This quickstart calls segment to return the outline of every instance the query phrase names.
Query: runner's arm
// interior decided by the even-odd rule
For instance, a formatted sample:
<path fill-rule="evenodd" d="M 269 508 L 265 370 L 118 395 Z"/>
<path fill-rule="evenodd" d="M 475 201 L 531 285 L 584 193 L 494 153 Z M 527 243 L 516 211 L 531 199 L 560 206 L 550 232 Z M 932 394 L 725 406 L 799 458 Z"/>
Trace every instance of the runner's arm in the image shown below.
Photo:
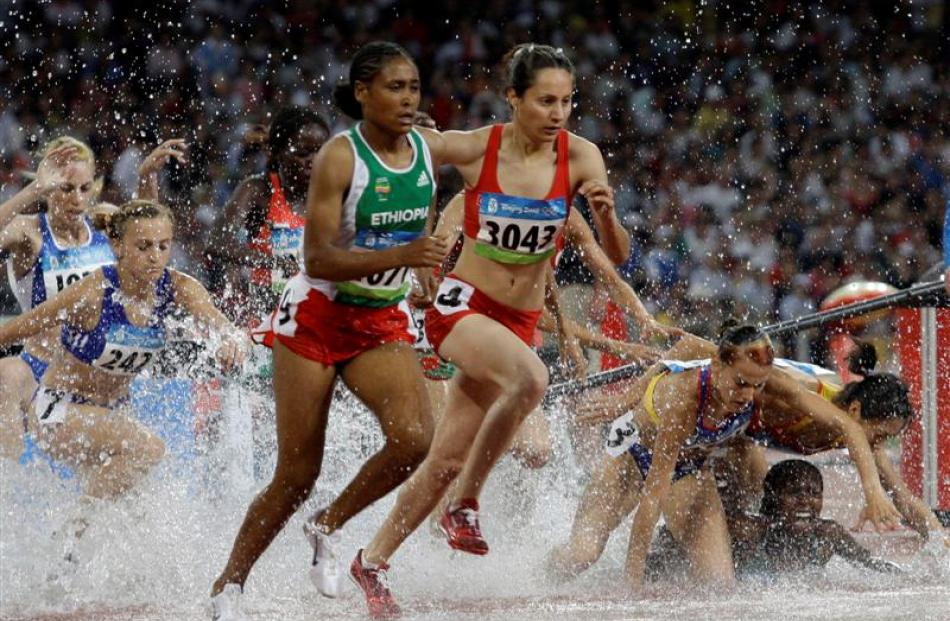
<path fill-rule="evenodd" d="M 210 254 L 224 260 L 228 263 L 251 267 L 272 267 L 274 261 L 272 257 L 250 246 L 249 239 L 253 232 L 244 230 L 246 219 L 249 212 L 260 205 L 266 200 L 265 191 L 265 183 L 260 179 L 250 178 L 241 182 L 224 205 L 220 220 L 220 225 L 213 228 L 210 242 L 208 246 Z"/>
<path fill-rule="evenodd" d="M 634 588 L 638 588 L 643 584 L 645 565 L 654 529 L 662 511 L 662 504 L 671 490 L 673 475 L 680 451 L 690 432 L 689 418 L 695 410 L 695 399 L 684 398 L 680 382 L 674 380 L 658 388 L 655 401 L 660 418 L 660 422 L 652 449 L 652 463 L 642 490 L 640 501 L 632 526 L 625 571 L 628 584 Z"/>
<path fill-rule="evenodd" d="M 615 207 L 613 190 L 609 185 L 606 166 L 600 150 L 595 144 L 571 133 L 570 148 L 572 156 L 572 163 L 577 162 L 579 184 L 578 193 L 586 198 L 605 254 L 613 263 L 618 265 L 626 261 L 629 256 L 631 243 L 629 233 L 624 229 L 617 216 Z"/>
<path fill-rule="evenodd" d="M 874 451 L 875 462 L 884 487 L 890 494 L 896 506 L 909 526 L 926 538 L 931 533 L 942 533 L 943 529 L 942 525 L 928 505 L 913 494 L 894 467 L 889 457 L 883 447 L 877 447 Z"/>
<path fill-rule="evenodd" d="M 845 529 L 842 525 L 833 522 L 818 535 L 824 537 L 830 543 L 835 554 L 852 563 L 866 567 L 882 573 L 901 573 L 901 569 L 893 563 L 873 557 L 869 551 L 858 543 Z"/>
<path fill-rule="evenodd" d="M 474 164 L 484 156 L 488 135 L 491 130 L 490 125 L 475 130 L 467 131 L 458 131 L 454 130 L 441 132 L 431 128 L 416 127 L 416 129 L 426 142 L 432 154 L 435 168 L 446 164 L 462 167 Z"/>
<path fill-rule="evenodd" d="M 818 424 L 834 429 L 843 437 L 851 458 L 859 473 L 867 504 L 862 514 L 862 519 L 867 518 L 879 529 L 896 526 L 901 516 L 885 492 L 880 480 L 873 453 L 864 432 L 858 423 L 849 417 L 840 409 L 802 386 L 783 371 L 775 369 L 769 376 L 766 386 L 766 392 L 782 399 L 798 412 L 806 413 Z"/>
<path fill-rule="evenodd" d="M 643 337 L 658 333 L 668 336 L 681 336 L 685 333 L 681 329 L 660 324 L 653 318 L 631 286 L 623 280 L 596 240 L 588 224 L 578 212 L 571 211 L 566 232 L 570 241 L 578 250 L 584 262 L 591 271 L 595 279 L 605 285 L 612 300 L 624 309 L 635 319 Z"/>
<path fill-rule="evenodd" d="M 28 311 L 17 316 L 0 326 L 0 347 L 20 343 L 27 339 L 50 329 L 59 327 L 64 323 L 78 324 L 84 327 L 91 327 L 98 323 L 101 305 L 102 279 L 101 271 L 97 271 L 65 289 L 54 297 Z"/>
<path fill-rule="evenodd" d="M 216 356 L 223 368 L 227 370 L 238 367 L 244 360 L 249 350 L 250 344 L 248 337 L 231 323 L 213 303 L 210 295 L 203 285 L 191 276 L 171 269 L 175 303 L 190 314 L 201 325 L 220 335 Z"/>
<path fill-rule="evenodd" d="M 637 378 L 623 394 L 609 394 L 585 400 L 578 408 L 578 422 L 597 424 L 612 420 L 637 406 L 642 398 L 644 392 L 651 379 L 666 369 L 661 361 L 652 366 L 642 375 Z M 716 346 L 708 341 L 687 333 L 670 349 L 661 356 L 661 360 L 691 360 L 711 357 L 716 354 Z"/>

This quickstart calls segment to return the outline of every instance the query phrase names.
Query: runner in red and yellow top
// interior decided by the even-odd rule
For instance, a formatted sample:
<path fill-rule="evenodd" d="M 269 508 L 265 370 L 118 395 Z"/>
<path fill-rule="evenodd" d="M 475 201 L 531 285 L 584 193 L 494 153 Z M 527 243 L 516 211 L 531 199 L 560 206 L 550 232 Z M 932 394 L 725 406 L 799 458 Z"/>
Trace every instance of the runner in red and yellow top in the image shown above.
<path fill-rule="evenodd" d="M 412 268 L 434 268 L 449 250 L 444 240 L 426 234 L 428 214 L 435 192 L 434 169 L 427 144 L 413 126 L 420 99 L 420 81 L 417 66 L 403 49 L 392 43 L 374 42 L 364 45 L 353 58 L 349 83 L 339 85 L 335 93 L 338 107 L 360 123 L 330 140 L 315 157 L 308 195 L 308 211 L 304 242 L 304 270 L 288 281 L 271 321 L 274 329 L 274 382 L 278 443 L 277 466 L 272 480 L 251 504 L 226 567 L 211 590 L 217 617 L 239 619 L 235 602 L 251 568 L 299 505 L 308 497 L 320 471 L 333 390 L 338 376 L 377 418 L 387 441 L 334 501 L 310 520 L 305 530 L 314 548 L 312 576 L 323 595 L 337 596 L 341 576 L 335 554 L 336 531 L 357 514 L 405 480 L 425 456 L 432 436 L 432 421 L 421 368 L 413 350 L 413 326 L 406 301 Z"/>
<path fill-rule="evenodd" d="M 622 262 L 629 252 L 629 237 L 617 220 L 603 158 L 597 146 L 565 130 L 571 112 L 574 87 L 574 69 L 564 52 L 545 45 L 527 44 L 516 47 L 507 58 L 508 82 L 506 94 L 513 111 L 512 122 L 467 132 L 422 131 L 438 164 L 455 164 L 466 184 L 465 243 L 454 271 L 445 278 L 425 319 L 429 340 L 440 356 L 456 365 L 459 371 L 450 386 L 448 403 L 427 458 L 400 493 L 397 505 L 371 543 L 357 556 L 351 571 L 364 588 L 371 611 L 384 612 L 398 608 L 388 590 L 363 579 L 382 566 L 436 505 L 449 485 L 458 475 L 459 483 L 441 523 L 451 547 L 482 555 L 489 550 L 477 524 L 478 497 L 496 461 L 508 448 L 523 419 L 538 405 L 548 385 L 547 370 L 530 346 L 543 305 L 547 272 L 576 193 L 587 198 L 602 244 L 613 261 Z"/>
<path fill-rule="evenodd" d="M 305 203 L 313 157 L 330 137 L 327 122 L 313 111 L 300 107 L 284 107 L 275 114 L 267 131 L 268 164 L 266 173 L 250 175 L 239 184 L 225 206 L 222 220 L 227 226 L 216 227 L 209 244 L 209 252 L 217 269 L 225 271 L 216 277 L 224 282 L 215 288 L 220 289 L 228 312 L 237 316 L 237 322 L 250 328 L 272 312 L 286 282 L 299 271 L 305 221 Z"/>

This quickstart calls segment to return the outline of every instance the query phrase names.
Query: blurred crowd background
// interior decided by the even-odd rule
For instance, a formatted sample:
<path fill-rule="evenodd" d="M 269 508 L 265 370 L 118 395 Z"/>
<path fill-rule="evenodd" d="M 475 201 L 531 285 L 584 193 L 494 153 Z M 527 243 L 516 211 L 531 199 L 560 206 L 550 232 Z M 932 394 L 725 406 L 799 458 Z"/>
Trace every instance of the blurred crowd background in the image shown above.
<path fill-rule="evenodd" d="M 598 144 L 606 156 L 621 218 L 634 237 L 634 251 L 622 271 L 654 311 L 691 330 L 709 334 L 727 314 L 767 323 L 812 312 L 828 292 L 851 279 L 881 280 L 904 288 L 940 259 L 942 223 L 950 191 L 950 28 L 950 3 L 938 0 L 893 3 L 681 0 L 650 3 L 508 0 L 470 2 L 224 1 L 165 2 L 155 6 L 98 0 L 0 1 L 4 45 L 0 47 L 0 200 L 20 188 L 39 148 L 53 137 L 70 133 L 92 145 L 105 186 L 102 199 L 120 204 L 132 195 L 141 158 L 161 140 L 179 136 L 189 141 L 190 163 L 169 166 L 162 175 L 162 195 L 177 211 L 179 241 L 174 264 L 204 279 L 210 274 L 205 244 L 211 227 L 230 226 L 218 217 L 237 181 L 264 168 L 261 126 L 284 104 L 313 106 L 339 130 L 349 123 L 330 106 L 331 87 L 346 73 L 348 58 L 361 43 L 378 38 L 398 41 L 417 59 L 423 79 L 425 109 L 441 128 L 472 128 L 508 118 L 500 59 L 513 44 L 533 40 L 565 48 L 577 66 L 577 95 L 570 129 Z M 563 283 L 585 282 L 590 276 L 569 259 L 558 274 Z M 442 191 L 446 197 L 459 188 L 459 179 L 448 173 Z M 5 295 L 0 314 L 18 312 L 10 295 Z"/>

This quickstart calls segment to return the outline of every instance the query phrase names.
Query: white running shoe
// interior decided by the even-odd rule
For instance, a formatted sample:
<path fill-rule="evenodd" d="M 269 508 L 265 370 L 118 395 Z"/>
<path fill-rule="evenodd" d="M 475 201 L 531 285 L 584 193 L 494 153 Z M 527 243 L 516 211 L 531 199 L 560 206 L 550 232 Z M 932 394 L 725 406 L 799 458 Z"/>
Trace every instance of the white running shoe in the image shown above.
<path fill-rule="evenodd" d="M 225 585 L 222 591 L 211 598 L 212 621 L 250 621 L 249 619 L 241 609 L 240 604 L 242 593 L 242 587 L 238 584 L 230 583 Z"/>
<path fill-rule="evenodd" d="M 330 598 L 335 598 L 339 595 L 342 576 L 341 564 L 337 556 L 337 548 L 340 542 L 340 536 L 339 531 L 329 535 L 323 533 L 310 519 L 304 524 L 304 533 L 314 551 L 310 573 L 311 579 L 318 591 L 324 596 Z"/>

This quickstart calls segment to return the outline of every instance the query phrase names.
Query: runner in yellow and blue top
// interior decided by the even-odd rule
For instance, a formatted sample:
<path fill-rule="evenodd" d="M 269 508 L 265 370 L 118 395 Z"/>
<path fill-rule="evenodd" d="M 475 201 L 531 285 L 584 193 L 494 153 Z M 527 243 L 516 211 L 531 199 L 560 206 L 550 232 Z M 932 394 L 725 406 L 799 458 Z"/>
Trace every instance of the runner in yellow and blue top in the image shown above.
<path fill-rule="evenodd" d="M 308 521 L 306 532 L 314 548 L 311 576 L 322 595 L 337 596 L 341 572 L 335 554 L 336 532 L 351 518 L 403 482 L 426 455 L 432 434 L 431 416 L 422 371 L 412 346 L 416 338 L 407 302 L 413 268 L 434 268 L 448 251 L 445 241 L 427 234 L 427 220 L 435 192 L 435 175 L 429 148 L 413 125 L 420 100 L 418 68 L 404 50 L 393 43 L 375 42 L 364 45 L 353 58 L 349 82 L 339 86 L 335 94 L 338 106 L 358 124 L 330 140 L 316 156 L 310 183 L 304 245 L 304 270 L 289 281 L 272 316 L 278 453 L 274 478 L 250 506 L 226 566 L 211 590 L 215 618 L 224 621 L 245 618 L 237 602 L 250 569 L 300 504 L 307 498 L 320 472 L 328 414 L 337 375 L 376 416 L 387 440 L 383 448 L 366 463 L 354 479 L 331 504 Z"/>
<path fill-rule="evenodd" d="M 607 442 L 607 454 L 584 491 L 568 543 L 551 554 L 550 569 L 563 576 L 575 575 L 597 561 L 612 531 L 636 507 L 641 515 L 644 500 L 666 499 L 663 511 L 672 532 L 682 528 L 684 518 L 701 520 L 682 506 L 691 493 L 709 494 L 708 500 L 718 505 L 711 475 L 702 463 L 715 445 L 703 439 L 726 425 L 708 426 L 696 412 L 693 402 L 714 401 L 737 412 L 744 402 L 754 402 L 758 407 L 737 426 L 730 425 L 730 450 L 750 444 L 746 431 L 757 426 L 780 427 L 808 418 L 818 428 L 846 445 L 859 473 L 867 504 L 862 514 L 880 527 L 889 527 L 899 518 L 898 510 L 887 497 L 881 467 L 874 448 L 878 445 L 878 434 L 900 423 L 899 419 L 859 422 L 849 415 L 854 405 L 847 401 L 836 400 L 847 412 L 827 401 L 829 375 L 815 366 L 774 358 L 766 369 L 764 384 L 753 366 L 743 369 L 722 359 L 724 343 L 741 354 L 768 340 L 754 325 L 727 329 L 719 346 L 687 334 L 667 354 L 672 358 L 714 357 L 686 362 L 667 359 L 656 364 L 622 395 L 612 394 L 604 397 L 632 411 L 613 421 Z M 719 510 L 707 516 L 716 523 L 690 554 L 703 554 L 705 559 L 693 568 L 698 579 L 732 581 L 728 546 L 723 544 Z M 627 575 L 634 587 L 640 583 L 652 526 L 637 517 L 631 539 Z M 704 369 L 708 369 L 714 390 L 704 398 L 702 389 L 692 389 L 696 381 L 702 387 Z M 907 408 L 905 391 L 902 406 L 899 399 L 888 405 L 896 411 Z M 655 476 L 659 455 L 667 471 Z M 670 442 L 669 431 L 676 431 L 683 441 Z M 683 419 L 673 430 L 671 412 Z M 656 503 L 649 509 L 651 520 L 658 510 Z M 606 409 L 595 398 L 593 408 Z M 673 537 L 683 540 L 683 531 Z"/>

